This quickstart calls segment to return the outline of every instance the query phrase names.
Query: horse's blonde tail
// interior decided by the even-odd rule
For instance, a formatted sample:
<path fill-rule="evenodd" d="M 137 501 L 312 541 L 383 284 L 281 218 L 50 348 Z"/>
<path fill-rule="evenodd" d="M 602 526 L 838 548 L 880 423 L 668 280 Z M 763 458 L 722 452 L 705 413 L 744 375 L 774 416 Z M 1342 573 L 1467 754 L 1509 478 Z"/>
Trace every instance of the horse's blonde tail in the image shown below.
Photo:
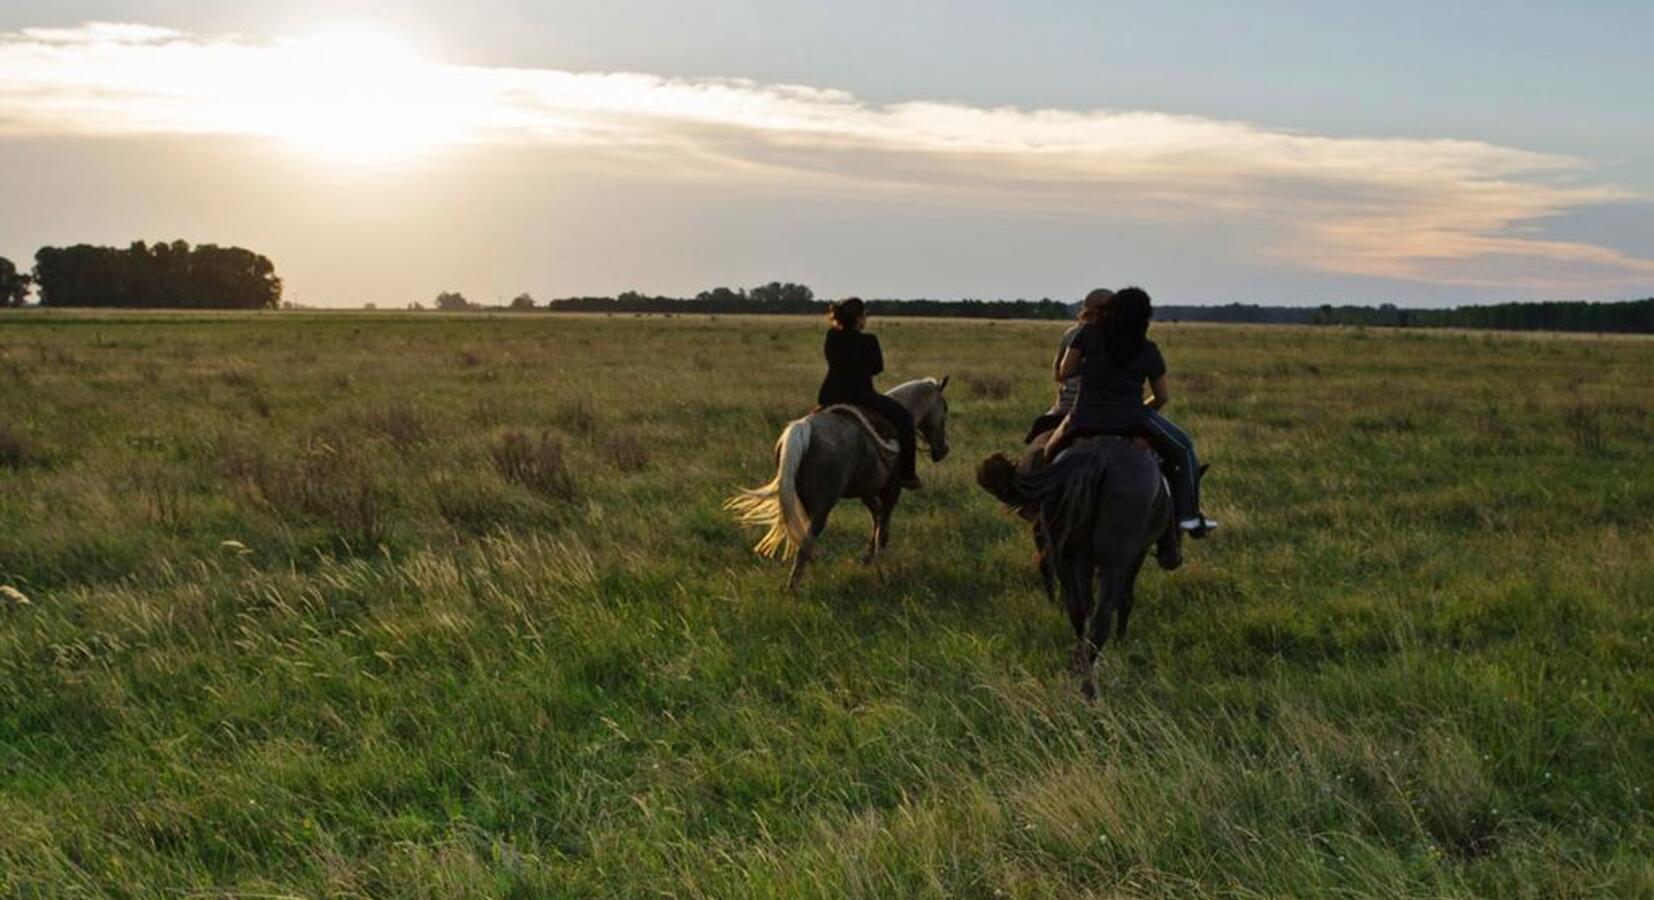
<path fill-rule="evenodd" d="M 790 422 L 782 432 L 776 444 L 778 470 L 772 481 L 758 488 L 740 490 L 724 502 L 724 508 L 735 513 L 740 524 L 767 527 L 767 532 L 754 547 L 755 552 L 766 557 L 774 556 L 779 550 L 785 558 L 790 558 L 803 544 L 809 534 L 810 518 L 797 493 L 798 472 L 811 438 L 811 423 L 808 417 Z"/>

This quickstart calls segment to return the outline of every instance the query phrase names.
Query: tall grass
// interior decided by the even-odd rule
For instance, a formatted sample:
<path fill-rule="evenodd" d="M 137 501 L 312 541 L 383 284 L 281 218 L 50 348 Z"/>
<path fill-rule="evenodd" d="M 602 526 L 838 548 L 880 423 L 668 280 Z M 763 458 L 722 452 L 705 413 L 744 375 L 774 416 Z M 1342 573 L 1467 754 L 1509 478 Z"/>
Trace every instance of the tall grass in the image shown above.
<path fill-rule="evenodd" d="M 1083 703 L 1067 669 L 1068 624 L 1042 599 L 1023 527 L 972 485 L 973 461 L 1013 443 L 1048 400 L 1053 323 L 877 322 L 895 380 L 956 373 L 950 457 L 899 507 L 882 572 L 855 563 L 868 523 L 844 505 L 798 596 L 718 507 L 731 488 L 768 479 L 777 427 L 807 410 L 821 369 L 816 321 L 393 316 L 94 316 L 0 315 L 0 360 L 27 370 L 0 399 L 0 583 L 31 601 L 0 603 L 0 895 L 208 894 L 418 896 L 1630 896 L 1654 893 L 1654 680 L 1654 470 L 1654 355 L 1642 341 L 1156 325 L 1178 396 L 1171 409 L 1212 463 L 1207 506 L 1225 526 L 1173 574 L 1145 574 L 1130 637 L 1105 649 L 1097 703 Z M 26 449 L 6 463 L 6 436 Z"/>

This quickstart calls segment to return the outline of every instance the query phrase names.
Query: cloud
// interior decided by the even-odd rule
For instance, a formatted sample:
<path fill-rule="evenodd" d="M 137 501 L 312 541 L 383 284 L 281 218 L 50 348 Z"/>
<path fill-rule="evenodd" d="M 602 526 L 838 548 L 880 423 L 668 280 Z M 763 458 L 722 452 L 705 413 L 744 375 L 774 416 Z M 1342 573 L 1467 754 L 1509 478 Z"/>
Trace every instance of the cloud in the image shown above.
<path fill-rule="evenodd" d="M 1623 189 L 1587 182 L 1588 161 L 1474 141 L 1333 137 L 1271 129 L 1248 123 L 1142 111 L 993 108 L 930 101 L 874 105 L 842 91 L 732 79 L 674 79 L 639 73 L 595 73 L 450 65 L 426 61 L 371 35 L 337 35 L 260 45 L 233 37 L 206 38 L 144 25 L 95 23 L 73 28 L 0 33 L 0 134 L 219 135 L 286 140 L 338 156 L 372 158 L 447 144 L 545 144 L 645 161 L 652 171 L 732 178 L 759 171 L 784 177 L 844 179 L 969 196 L 1017 209 L 1031 205 L 1157 220 L 1213 222 L 1266 235 L 1260 251 L 1294 268 L 1448 284 L 1561 290 L 1642 288 L 1654 279 L 1654 262 L 1591 244 L 1544 239 L 1538 228 L 1548 216 L 1631 198 Z"/>

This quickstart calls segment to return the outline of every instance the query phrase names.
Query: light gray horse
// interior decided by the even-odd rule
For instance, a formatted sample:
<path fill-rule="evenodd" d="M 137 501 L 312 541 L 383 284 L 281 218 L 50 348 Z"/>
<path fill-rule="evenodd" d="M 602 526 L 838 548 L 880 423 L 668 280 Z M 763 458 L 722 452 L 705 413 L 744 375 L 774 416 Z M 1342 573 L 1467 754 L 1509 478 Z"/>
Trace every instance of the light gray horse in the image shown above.
<path fill-rule="evenodd" d="M 1095 695 L 1094 663 L 1116 619 L 1123 639 L 1134 601 L 1135 582 L 1149 549 L 1158 543 L 1161 567 L 1175 569 L 1181 560 L 1169 488 L 1152 453 L 1121 437 L 1090 438 L 1058 455 L 1052 463 L 1029 474 L 1017 474 L 1015 465 L 1000 454 L 985 460 L 978 472 L 979 483 L 1001 500 L 1024 510 L 1035 522 L 1040 567 L 1050 589 L 1050 576 L 1054 574 L 1076 636 L 1073 665 L 1087 699 Z"/>
<path fill-rule="evenodd" d="M 818 411 L 785 426 L 776 444 L 777 473 L 770 483 L 754 489 L 742 489 L 723 504 L 742 524 L 764 526 L 769 530 L 753 549 L 765 557 L 779 553 L 794 560 L 787 586 L 790 592 L 799 581 L 835 504 L 842 498 L 860 498 L 872 514 L 873 532 L 863 560 L 872 564 L 890 538 L 890 517 L 902 490 L 891 482 L 891 453 L 881 451 L 867 430 L 850 417 Z M 907 382 L 887 392 L 913 415 L 918 435 L 929 445 L 932 461 L 941 462 L 948 454 L 946 427 L 948 408 L 944 393 L 948 378 L 939 380 L 928 378 Z"/>

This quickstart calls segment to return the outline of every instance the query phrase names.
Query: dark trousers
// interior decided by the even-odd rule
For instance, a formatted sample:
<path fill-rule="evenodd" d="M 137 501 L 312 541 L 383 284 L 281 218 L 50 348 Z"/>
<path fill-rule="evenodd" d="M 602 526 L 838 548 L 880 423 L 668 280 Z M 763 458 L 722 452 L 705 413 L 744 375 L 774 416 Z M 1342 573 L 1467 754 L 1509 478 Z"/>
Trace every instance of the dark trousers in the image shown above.
<path fill-rule="evenodd" d="M 823 401 L 828 402 L 844 402 L 870 409 L 889 421 L 897 429 L 899 446 L 898 473 L 905 476 L 914 474 L 916 463 L 916 436 L 914 418 L 901 403 L 885 395 L 876 393 L 850 399 Z"/>

